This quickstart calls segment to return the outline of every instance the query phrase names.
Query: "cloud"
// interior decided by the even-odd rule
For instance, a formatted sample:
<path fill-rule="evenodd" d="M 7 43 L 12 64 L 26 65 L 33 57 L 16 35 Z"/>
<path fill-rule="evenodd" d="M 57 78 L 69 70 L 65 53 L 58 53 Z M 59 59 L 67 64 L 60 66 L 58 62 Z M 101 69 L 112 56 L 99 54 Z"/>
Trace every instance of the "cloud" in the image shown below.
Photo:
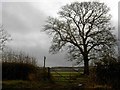
<path fill-rule="evenodd" d="M 27 33 L 35 30 L 40 30 L 40 29 L 44 23 L 46 16 L 45 14 L 40 11 L 39 11 L 31 6 L 30 3 L 24 3 L 20 2 L 22 3 L 18 2 L 20 3 L 16 2 L 12 3 L 8 2 L 10 3 L 6 2 L 8 3 L 3 3 L 3 11 L 2 9 L 3 13 L 2 11 L 3 19 L 3 23 L 4 27 L 8 27 L 6 28 L 11 32 Z M 12 30 L 9 30 L 10 29 Z"/>
<path fill-rule="evenodd" d="M 34 3 L 34 6 L 33 4 L 33 3 L 14 2 L 4 2 L 2 6 L 3 6 L 2 11 L 2 18 L 4 27 L 11 35 L 13 40 L 8 43 L 8 47 L 9 47 L 16 51 L 22 51 L 36 57 L 38 61 L 38 62 L 41 66 L 43 63 L 43 57 L 45 56 L 47 57 L 46 66 L 66 66 L 71 64 L 67 63 L 65 59 L 64 58 L 64 54 L 60 53 L 62 54 L 52 55 L 48 53 L 51 42 L 51 38 L 43 32 L 40 31 L 43 29 L 43 25 L 45 24 L 46 19 L 48 15 L 45 14 L 41 9 L 37 9 L 35 6 L 36 5 L 40 5 L 38 3 Z"/>

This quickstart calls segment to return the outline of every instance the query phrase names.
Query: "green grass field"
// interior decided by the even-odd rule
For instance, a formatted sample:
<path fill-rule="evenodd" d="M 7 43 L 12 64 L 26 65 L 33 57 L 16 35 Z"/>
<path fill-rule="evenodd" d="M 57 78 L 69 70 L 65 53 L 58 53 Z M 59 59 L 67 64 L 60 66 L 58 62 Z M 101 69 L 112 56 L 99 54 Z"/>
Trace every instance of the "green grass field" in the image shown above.
<path fill-rule="evenodd" d="M 55 82 L 64 82 L 64 83 L 68 82 L 72 82 L 77 80 L 82 73 L 80 72 L 51 72 L 52 77 Z"/>
<path fill-rule="evenodd" d="M 82 74 L 78 72 L 52 72 L 50 73 L 54 76 L 58 76 L 60 74 L 63 76 L 76 75 Z"/>

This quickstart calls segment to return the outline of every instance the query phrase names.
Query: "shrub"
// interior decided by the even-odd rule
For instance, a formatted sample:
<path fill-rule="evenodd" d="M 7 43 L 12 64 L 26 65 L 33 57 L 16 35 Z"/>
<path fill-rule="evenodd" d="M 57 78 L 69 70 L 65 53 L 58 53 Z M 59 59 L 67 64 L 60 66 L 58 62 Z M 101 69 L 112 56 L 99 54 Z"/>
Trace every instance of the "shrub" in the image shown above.
<path fill-rule="evenodd" d="M 36 73 L 36 67 L 30 64 L 18 63 L 14 63 L 4 62 L 6 63 L 2 63 L 2 72 L 3 70 L 2 75 L 2 79 L 5 80 L 28 80 L 31 78 L 27 77 L 30 75 L 28 74 L 35 73 Z"/>
<path fill-rule="evenodd" d="M 102 64 L 97 65 L 96 70 L 97 82 L 101 83 L 102 84 L 108 84 L 112 85 L 113 88 L 120 88 L 120 63 L 112 63 L 114 64 L 104 65 L 100 65 Z"/>
<path fill-rule="evenodd" d="M 33 64 L 19 63 L 15 63 L 11 62 L 13 63 L 7 62 L 3 62 L 2 65 L 2 71 L 3 69 L 2 75 L 2 79 L 5 80 L 24 80 L 39 81 L 44 81 L 42 80 L 47 81 L 49 81 L 51 76 L 50 73 L 46 72 L 49 70 L 46 68 L 45 69 L 41 67 L 42 68 L 32 65 Z"/>
<path fill-rule="evenodd" d="M 3 71 L 2 75 L 2 79 L 5 80 L 29 80 L 36 81 L 45 80 L 49 80 L 51 76 L 50 73 L 46 72 L 50 69 L 48 69 L 41 67 L 41 68 L 37 66 L 36 62 L 36 58 L 30 56 L 22 52 L 17 52 L 19 53 L 12 51 L 6 51 L 2 53 L 2 71 Z"/>

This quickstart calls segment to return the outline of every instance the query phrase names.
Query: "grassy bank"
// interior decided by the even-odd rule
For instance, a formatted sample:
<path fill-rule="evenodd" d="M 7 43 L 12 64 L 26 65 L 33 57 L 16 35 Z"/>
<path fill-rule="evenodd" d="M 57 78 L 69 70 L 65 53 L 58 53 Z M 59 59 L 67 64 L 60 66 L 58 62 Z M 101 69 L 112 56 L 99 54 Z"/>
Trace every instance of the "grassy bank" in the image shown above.
<path fill-rule="evenodd" d="M 27 89 L 32 90 L 80 90 L 84 89 L 85 90 L 92 89 L 101 90 L 99 89 L 106 90 L 111 89 L 111 87 L 106 85 L 102 85 L 95 83 L 91 81 L 89 76 L 85 76 L 81 74 L 77 73 L 72 73 L 73 76 L 79 75 L 79 78 L 74 79 L 76 80 L 71 80 L 70 82 L 70 79 L 66 80 L 62 77 L 59 78 L 59 80 L 56 80 L 55 77 L 57 76 L 56 73 L 53 72 L 52 74 L 53 76 L 53 81 L 38 81 L 40 82 L 32 81 L 16 80 L 4 80 L 2 83 L 3 86 L 3 90 L 9 90 L 7 89 L 11 90 L 16 89 L 14 90 L 18 89 L 29 90 Z M 70 73 L 71 72 L 60 72 L 60 75 L 61 73 L 64 77 L 68 77 Z M 81 87 L 80 85 L 81 83 Z"/>
<path fill-rule="evenodd" d="M 63 89 L 71 90 L 72 87 L 73 89 L 74 90 L 78 90 L 75 88 L 78 88 L 77 85 L 76 85 L 72 83 L 71 84 L 69 83 L 64 84 L 66 83 L 62 84 L 64 83 L 58 83 L 44 82 L 32 82 L 28 81 L 16 80 L 12 80 L 8 81 L 3 81 L 3 90 L 8 89 L 21 89 L 19 88 L 23 89 L 27 90 L 25 89 L 35 90 L 33 89 L 38 90 L 45 90 L 43 89 L 48 90 L 62 90 L 60 89 L 65 90 Z"/>

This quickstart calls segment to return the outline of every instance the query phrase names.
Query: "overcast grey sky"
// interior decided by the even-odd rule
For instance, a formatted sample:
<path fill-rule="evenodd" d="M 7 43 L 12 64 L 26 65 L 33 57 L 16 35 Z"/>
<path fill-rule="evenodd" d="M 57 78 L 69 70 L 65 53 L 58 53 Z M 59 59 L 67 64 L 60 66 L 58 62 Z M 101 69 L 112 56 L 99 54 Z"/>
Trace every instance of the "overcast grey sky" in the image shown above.
<path fill-rule="evenodd" d="M 65 53 L 60 53 L 56 55 L 50 55 L 48 51 L 50 46 L 51 38 L 43 32 L 40 31 L 43 29 L 43 26 L 47 17 L 50 16 L 56 17 L 57 15 L 58 10 L 59 12 L 60 7 L 68 3 L 70 3 L 76 1 L 90 1 L 88 0 L 24 0 L 24 2 L 23 2 L 20 0 L 2 0 L 2 23 L 4 26 L 5 30 L 7 30 L 9 34 L 11 34 L 13 40 L 10 42 L 8 44 L 9 47 L 15 50 L 22 51 L 34 56 L 38 59 L 38 63 L 42 65 L 43 65 L 43 57 L 45 56 L 47 57 L 46 64 L 48 66 L 72 66 L 71 62 L 69 62 L 63 58 Z M 118 0 L 114 0 L 114 3 L 113 0 L 99 0 L 101 2 L 105 2 L 111 10 L 110 13 L 113 17 L 112 18 L 112 22 L 113 24 L 116 28 L 116 35 L 117 33 L 118 7 Z"/>

